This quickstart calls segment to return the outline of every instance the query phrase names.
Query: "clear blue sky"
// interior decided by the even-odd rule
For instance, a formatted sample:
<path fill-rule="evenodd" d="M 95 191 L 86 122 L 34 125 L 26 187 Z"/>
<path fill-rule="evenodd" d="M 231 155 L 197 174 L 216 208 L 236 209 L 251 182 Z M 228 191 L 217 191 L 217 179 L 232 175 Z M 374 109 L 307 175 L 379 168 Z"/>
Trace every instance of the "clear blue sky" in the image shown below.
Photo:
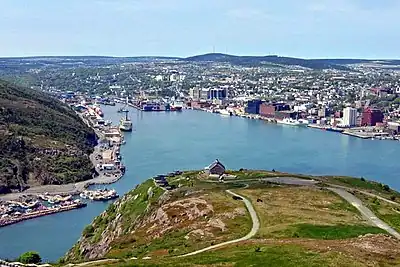
<path fill-rule="evenodd" d="M 263 55 L 272 54 L 310 58 L 334 57 L 373 58 L 400 58 L 400 0 L 1 0 L 0 19 L 0 56 L 69 55 L 143 56 L 148 55 L 171 56 L 187 56 L 212 52 L 214 45 L 216 52 L 244 55 Z"/>

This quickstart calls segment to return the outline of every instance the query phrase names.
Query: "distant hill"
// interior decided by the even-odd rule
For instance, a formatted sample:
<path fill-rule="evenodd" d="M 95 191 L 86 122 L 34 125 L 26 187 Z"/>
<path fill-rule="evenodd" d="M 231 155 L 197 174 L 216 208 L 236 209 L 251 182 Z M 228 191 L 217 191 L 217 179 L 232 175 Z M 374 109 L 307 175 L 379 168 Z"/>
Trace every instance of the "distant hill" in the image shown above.
<path fill-rule="evenodd" d="M 376 60 L 354 59 L 305 59 L 289 57 L 282 57 L 274 55 L 262 56 L 238 56 L 219 53 L 211 53 L 209 54 L 199 55 L 185 58 L 181 60 L 192 62 L 225 62 L 237 65 L 259 66 L 269 64 L 273 64 L 287 66 L 293 66 L 295 65 L 307 68 L 316 69 L 329 69 L 348 70 L 348 67 L 346 65 L 352 64 L 371 63 L 379 62 L 384 65 L 400 65 L 400 60 Z"/>
<path fill-rule="evenodd" d="M 226 62 L 237 65 L 246 65 L 257 66 L 265 64 L 274 64 L 278 65 L 291 66 L 295 65 L 307 68 L 316 69 L 347 69 L 346 67 L 329 61 L 330 60 L 312 60 L 288 57 L 282 57 L 273 55 L 265 56 L 238 56 L 216 53 L 210 53 L 212 54 L 207 54 L 190 57 L 184 59 L 185 61 L 200 62 L 204 61 L 219 62 Z"/>
<path fill-rule="evenodd" d="M 74 66 L 102 66 L 112 64 L 118 64 L 140 62 L 196 62 L 224 62 L 236 65 L 249 66 L 265 66 L 269 65 L 284 66 L 299 66 L 312 69 L 328 69 L 349 70 L 348 65 L 357 64 L 379 64 L 383 66 L 400 65 L 400 60 L 383 59 L 385 60 L 376 59 L 306 59 L 291 57 L 283 57 L 275 55 L 259 56 L 239 56 L 220 53 L 210 53 L 185 58 L 179 57 L 146 56 L 130 57 L 94 56 L 46 56 L 24 57 L 0 57 L 0 71 L 27 70 L 34 68 L 48 67 L 67 68 Z"/>
<path fill-rule="evenodd" d="M 33 185 L 54 184 L 60 184 L 85 180 L 91 178 L 91 171 L 92 165 L 87 154 L 92 152 L 94 146 L 97 141 L 94 131 L 86 126 L 75 113 L 66 105 L 40 92 L 16 86 L 7 82 L 0 80 L 0 193 L 6 193 L 13 189 L 19 190 Z"/>

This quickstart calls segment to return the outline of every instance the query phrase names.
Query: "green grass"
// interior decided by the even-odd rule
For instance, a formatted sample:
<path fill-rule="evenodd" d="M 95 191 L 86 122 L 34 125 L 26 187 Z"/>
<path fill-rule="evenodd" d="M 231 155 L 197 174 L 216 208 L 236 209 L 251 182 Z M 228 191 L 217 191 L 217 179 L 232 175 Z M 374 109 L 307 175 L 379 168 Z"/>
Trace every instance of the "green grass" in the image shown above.
<path fill-rule="evenodd" d="M 368 207 L 373 211 L 376 216 L 385 222 L 396 230 L 400 232 L 400 206 L 397 206 L 375 198 L 361 194 L 356 195 L 365 202 L 363 203 L 367 203 Z"/>
<path fill-rule="evenodd" d="M 113 221 L 116 217 L 118 212 L 125 215 L 123 217 L 124 232 L 128 232 L 134 226 L 137 219 L 145 214 L 148 206 L 157 202 L 159 197 L 165 192 L 160 188 L 155 186 L 153 180 L 150 179 L 139 185 L 133 190 L 123 197 L 131 199 L 124 201 L 118 211 L 116 207 L 121 200 L 113 204 L 109 205 L 104 215 L 100 215 L 95 218 L 92 224 L 86 227 L 83 232 L 83 236 L 89 243 L 93 244 L 98 242 L 102 239 L 102 234 L 107 227 L 111 227 L 109 223 Z M 75 245 L 75 247 L 70 250 L 71 257 L 70 258 L 75 261 L 81 261 L 82 257 L 79 250 L 79 247 Z M 153 192 L 151 196 L 148 194 L 150 186 Z M 119 240 L 123 243 L 125 241 Z"/>
<path fill-rule="evenodd" d="M 400 193 L 393 190 L 388 186 L 384 184 L 373 181 L 370 181 L 363 178 L 344 177 L 340 176 L 333 176 L 331 177 L 327 177 L 330 182 L 341 185 L 346 186 L 357 189 L 363 189 L 369 191 L 374 191 L 385 195 L 388 197 L 392 196 L 396 197 L 400 197 Z"/>
<path fill-rule="evenodd" d="M 331 240 L 352 238 L 367 234 L 373 234 L 386 233 L 385 231 L 379 228 L 371 226 L 361 225 L 322 225 L 302 224 L 298 224 L 289 227 L 289 228 L 275 234 L 288 237 L 305 238 L 320 239 Z"/>
<path fill-rule="evenodd" d="M 339 210 L 337 211 L 343 210 L 351 212 L 355 214 L 360 214 L 360 212 L 352 205 L 346 201 L 344 200 L 340 201 L 342 202 L 337 202 L 330 205 L 329 206 L 328 208 L 334 210 Z"/>
<path fill-rule="evenodd" d="M 291 267 L 303 267 L 340 266 L 359 266 L 356 260 L 335 252 L 320 253 L 308 250 L 299 246 L 291 245 L 247 245 L 241 244 L 235 246 L 222 249 L 184 258 L 160 258 L 148 260 L 138 260 L 128 261 L 124 263 L 111 263 L 106 266 L 103 262 L 102 266 L 124 267 L 131 266 L 164 266 L 168 267 L 181 266 L 234 266 L 239 267 L 258 266 L 263 267 L 268 266 Z M 341 263 L 337 266 L 335 263 Z"/>
<path fill-rule="evenodd" d="M 237 171 L 233 170 L 227 170 L 226 173 L 228 174 L 235 175 L 237 180 L 258 179 L 264 178 L 283 177 L 291 177 L 305 179 L 312 179 L 312 176 L 308 175 L 296 174 L 291 174 L 277 171 L 273 172 L 274 171 L 258 170 L 241 170 Z"/>

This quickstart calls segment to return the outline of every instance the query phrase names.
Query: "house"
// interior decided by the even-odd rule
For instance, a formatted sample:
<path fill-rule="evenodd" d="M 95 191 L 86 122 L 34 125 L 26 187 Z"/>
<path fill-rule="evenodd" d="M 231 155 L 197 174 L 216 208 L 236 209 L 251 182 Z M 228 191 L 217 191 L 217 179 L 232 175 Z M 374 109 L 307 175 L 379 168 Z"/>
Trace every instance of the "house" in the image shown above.
<path fill-rule="evenodd" d="M 210 165 L 205 168 L 205 173 L 209 175 L 220 175 L 224 174 L 225 170 L 225 166 L 217 159 Z"/>

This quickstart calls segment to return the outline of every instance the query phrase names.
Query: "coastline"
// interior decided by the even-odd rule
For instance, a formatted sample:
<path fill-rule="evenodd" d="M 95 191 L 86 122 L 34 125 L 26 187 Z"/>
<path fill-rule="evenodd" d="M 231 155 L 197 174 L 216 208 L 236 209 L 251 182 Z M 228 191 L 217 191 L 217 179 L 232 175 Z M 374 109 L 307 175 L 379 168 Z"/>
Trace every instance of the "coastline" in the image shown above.
<path fill-rule="evenodd" d="M 118 181 L 123 177 L 123 172 L 117 176 L 107 176 L 98 172 L 96 165 L 96 156 L 101 154 L 101 145 L 97 144 L 94 148 L 94 150 L 89 156 L 93 166 L 99 174 L 97 177 L 87 180 L 75 183 L 71 183 L 59 185 L 43 185 L 31 187 L 26 190 L 22 192 L 18 192 L 0 195 L 0 201 L 7 201 L 19 199 L 20 197 L 28 195 L 32 195 L 43 194 L 47 192 L 50 195 L 77 195 L 81 193 L 85 190 L 90 186 L 95 185 L 99 185 L 112 184 Z M 103 134 L 97 129 L 96 129 L 90 124 L 88 120 L 78 113 L 81 120 L 91 128 L 93 129 L 97 136 L 100 141 L 103 137 L 104 138 Z M 115 151 L 113 148 L 113 154 Z"/>

